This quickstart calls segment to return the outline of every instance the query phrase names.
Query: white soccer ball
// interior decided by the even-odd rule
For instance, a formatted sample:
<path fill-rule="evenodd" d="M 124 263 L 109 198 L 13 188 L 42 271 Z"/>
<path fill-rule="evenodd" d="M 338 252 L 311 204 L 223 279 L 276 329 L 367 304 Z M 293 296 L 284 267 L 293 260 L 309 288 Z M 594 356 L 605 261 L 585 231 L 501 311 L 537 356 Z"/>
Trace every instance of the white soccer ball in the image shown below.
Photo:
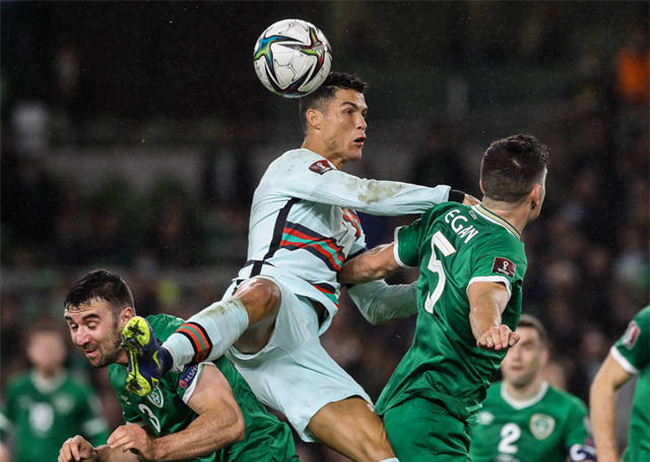
<path fill-rule="evenodd" d="M 314 91 L 323 83 L 330 71 L 332 58 L 331 49 L 327 39 L 320 29 L 307 21 L 296 19 L 286 19 L 277 22 L 268 27 L 261 35 L 257 41 L 254 50 L 253 64 L 258 78 L 267 89 L 279 95 L 289 98 L 296 98 L 304 96 Z"/>

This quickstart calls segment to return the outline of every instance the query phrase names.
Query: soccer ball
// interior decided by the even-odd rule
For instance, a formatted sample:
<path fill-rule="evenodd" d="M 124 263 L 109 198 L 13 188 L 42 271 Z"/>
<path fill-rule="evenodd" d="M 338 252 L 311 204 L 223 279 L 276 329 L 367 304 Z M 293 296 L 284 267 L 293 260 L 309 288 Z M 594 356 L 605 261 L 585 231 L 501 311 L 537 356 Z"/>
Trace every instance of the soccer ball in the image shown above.
<path fill-rule="evenodd" d="M 258 78 L 267 89 L 279 95 L 289 98 L 298 98 L 306 95 L 316 90 L 323 82 L 329 73 L 332 59 L 331 48 L 322 31 L 309 22 L 297 19 L 286 19 L 277 22 L 268 27 L 261 35 L 257 41 L 254 50 L 253 64 Z"/>

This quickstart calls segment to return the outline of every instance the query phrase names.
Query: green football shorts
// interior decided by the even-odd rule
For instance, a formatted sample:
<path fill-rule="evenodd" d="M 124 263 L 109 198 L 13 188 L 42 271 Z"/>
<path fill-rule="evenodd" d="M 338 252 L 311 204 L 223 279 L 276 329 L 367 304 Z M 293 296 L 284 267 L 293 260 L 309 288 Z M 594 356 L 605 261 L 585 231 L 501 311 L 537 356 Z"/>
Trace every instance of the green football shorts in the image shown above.
<path fill-rule="evenodd" d="M 438 462 L 464 462 L 469 461 L 469 447 L 470 441 L 468 424 L 461 420 L 449 414 L 447 410 L 432 401 L 418 397 L 407 400 L 386 411 L 383 418 L 388 438 L 396 455 L 401 461 L 416 462 L 428 462 L 434 460 Z"/>

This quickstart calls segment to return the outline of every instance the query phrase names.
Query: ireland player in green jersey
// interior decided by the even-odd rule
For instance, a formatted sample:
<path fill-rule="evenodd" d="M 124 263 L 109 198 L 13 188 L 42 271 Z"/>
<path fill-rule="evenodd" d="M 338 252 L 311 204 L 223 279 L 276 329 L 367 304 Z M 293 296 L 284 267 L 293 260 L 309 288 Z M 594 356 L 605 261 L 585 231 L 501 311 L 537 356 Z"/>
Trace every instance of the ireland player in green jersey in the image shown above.
<path fill-rule="evenodd" d="M 108 437 L 107 425 L 100 413 L 100 404 L 95 394 L 87 384 L 80 381 L 69 374 L 64 365 L 68 354 L 64 333 L 59 325 L 51 323 L 37 323 L 29 331 L 27 338 L 27 356 L 32 366 L 31 370 L 13 378 L 4 397 L 5 405 L 0 418 L 0 435 L 4 441 L 6 435 L 13 433 L 12 462 L 52 461 L 57 455 L 60 447 L 70 434 L 81 433 L 96 444 L 105 443 Z"/>
<path fill-rule="evenodd" d="M 389 440 L 399 460 L 412 462 L 468 460 L 469 442 L 468 418 L 480 408 L 491 379 L 509 347 L 517 342 L 518 336 L 514 331 L 521 311 L 522 285 L 527 262 L 520 236 L 524 227 L 538 216 L 544 200 L 549 150 L 530 135 L 515 135 L 492 143 L 482 158 L 480 186 L 484 194 L 482 204 L 474 206 L 446 203 L 435 206 L 414 223 L 397 231 L 394 242 L 365 253 L 347 262 L 340 275 L 341 283 L 357 283 L 383 278 L 400 267 L 419 267 L 417 324 L 413 342 L 377 402 L 377 412 L 382 415 Z"/>
<path fill-rule="evenodd" d="M 650 461 L 650 369 L 649 365 L 650 347 L 650 305 L 639 312 L 629 324 L 623 336 L 612 346 L 608 355 L 593 381 L 590 396 L 590 407 L 595 441 L 600 460 L 610 462 L 618 462 L 619 458 L 615 432 L 615 411 L 618 389 L 636 374 L 638 378 L 629 423 L 627 448 L 623 456 L 625 462 Z"/>
<path fill-rule="evenodd" d="M 67 439 L 59 453 L 59 462 L 78 460 L 106 461 L 121 460 L 189 460 L 197 462 L 251 461 L 258 462 L 298 461 L 289 427 L 265 410 L 255 397 L 245 381 L 226 358 L 213 362 L 203 362 L 187 366 L 184 370 L 167 374 L 147 397 L 132 395 L 125 388 L 129 350 L 121 344 L 123 327 L 135 316 L 133 297 L 127 285 L 118 275 L 104 270 L 97 270 L 87 274 L 77 282 L 69 292 L 64 303 L 65 315 L 73 341 L 94 367 L 108 366 L 110 381 L 122 405 L 124 417 L 128 424 L 119 427 L 108 437 L 108 445 L 95 448 L 80 436 Z M 182 324 L 183 320 L 167 315 L 154 315 L 147 319 L 157 338 L 164 339 Z"/>
<path fill-rule="evenodd" d="M 564 462 L 595 461 L 595 452 L 591 443 L 587 408 L 578 398 L 563 391 L 552 387 L 544 380 L 543 369 L 548 359 L 548 341 L 546 332 L 540 321 L 529 315 L 522 315 L 516 331 L 520 337 L 519 342 L 509 350 L 501 365 L 503 381 L 492 385 L 489 389 L 476 423 L 470 429 L 471 438 L 470 451 L 472 462 Z"/>

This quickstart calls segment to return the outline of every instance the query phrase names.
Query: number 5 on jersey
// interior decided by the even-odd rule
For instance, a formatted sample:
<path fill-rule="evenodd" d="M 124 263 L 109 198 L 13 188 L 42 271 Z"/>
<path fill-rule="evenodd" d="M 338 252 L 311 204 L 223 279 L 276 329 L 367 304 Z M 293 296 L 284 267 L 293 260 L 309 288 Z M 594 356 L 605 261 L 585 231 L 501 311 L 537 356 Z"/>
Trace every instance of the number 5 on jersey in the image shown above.
<path fill-rule="evenodd" d="M 438 281 L 434 291 L 429 294 L 425 301 L 424 307 L 426 311 L 433 314 L 435 304 L 443 293 L 446 282 L 446 277 L 442 263 L 437 257 L 436 248 L 440 251 L 443 257 L 447 257 L 456 252 L 456 250 L 446 237 L 438 230 L 431 238 L 431 256 L 427 268 L 432 272 L 438 274 Z"/>

